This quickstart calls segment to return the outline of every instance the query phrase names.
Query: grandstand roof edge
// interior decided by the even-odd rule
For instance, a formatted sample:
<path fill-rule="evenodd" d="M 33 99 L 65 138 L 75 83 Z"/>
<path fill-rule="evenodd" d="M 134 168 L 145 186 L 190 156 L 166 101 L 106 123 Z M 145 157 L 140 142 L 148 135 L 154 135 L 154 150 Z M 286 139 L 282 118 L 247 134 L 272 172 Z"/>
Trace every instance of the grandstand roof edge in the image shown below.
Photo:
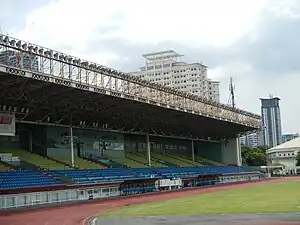
<path fill-rule="evenodd" d="M 172 94 L 178 95 L 178 96 L 207 104 L 213 106 L 218 107 L 234 112 L 238 113 L 255 118 L 256 119 L 261 119 L 260 115 L 240 109 L 231 107 L 225 104 L 220 103 L 211 101 L 207 100 L 209 99 L 202 98 L 192 94 L 181 91 L 178 91 L 172 88 L 161 85 L 155 84 L 150 82 L 146 82 L 143 80 L 129 74 L 130 73 L 125 73 L 112 68 L 108 67 L 85 60 L 81 60 L 90 64 L 94 64 L 104 68 L 108 69 L 107 75 L 115 78 L 128 80 L 132 82 L 140 85 L 145 86 L 162 91 Z M 78 59 L 80 58 L 55 50 L 51 49 L 35 44 L 25 41 L 6 35 L 0 34 L 0 45 L 17 50 L 22 51 L 26 51 L 16 46 L 10 46 L 9 43 L 4 42 L 3 36 L 13 40 L 16 42 L 20 42 L 28 45 L 35 46 L 40 49 L 49 50 L 47 51 L 55 52 L 59 54 L 66 55 L 72 58 Z M 53 59 L 44 55 L 41 56 L 46 58 Z M 39 56 L 39 53 L 34 53 Z M 126 75 L 126 77 L 123 76 Z"/>

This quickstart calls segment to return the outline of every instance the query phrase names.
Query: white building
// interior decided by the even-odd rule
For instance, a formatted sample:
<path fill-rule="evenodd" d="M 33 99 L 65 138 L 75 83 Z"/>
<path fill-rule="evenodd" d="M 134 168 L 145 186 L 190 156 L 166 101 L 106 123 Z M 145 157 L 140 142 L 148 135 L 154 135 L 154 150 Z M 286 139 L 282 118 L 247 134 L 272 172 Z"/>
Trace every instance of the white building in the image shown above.
<path fill-rule="evenodd" d="M 145 59 L 145 65 L 141 67 L 139 71 L 130 73 L 131 75 L 139 77 L 145 80 L 174 88 L 181 91 L 189 92 L 196 95 L 207 98 L 210 100 L 220 102 L 219 81 L 213 81 L 207 78 L 207 67 L 200 63 L 193 63 L 191 64 L 181 61 L 181 57 L 184 56 L 175 52 L 175 51 L 170 50 L 160 52 L 145 54 L 143 56 Z"/>
<path fill-rule="evenodd" d="M 294 174 L 295 173 L 297 172 L 296 160 L 296 156 L 300 150 L 300 137 L 297 138 L 289 141 L 277 146 L 270 149 L 266 151 L 267 155 L 268 163 L 272 164 L 277 163 L 281 164 L 285 166 L 285 172 L 291 173 L 292 170 Z"/>
<path fill-rule="evenodd" d="M 240 137 L 240 143 L 242 146 L 246 146 L 252 148 L 256 148 L 264 145 L 262 134 L 262 132 L 256 132 L 258 133 L 253 133 L 245 135 Z"/>

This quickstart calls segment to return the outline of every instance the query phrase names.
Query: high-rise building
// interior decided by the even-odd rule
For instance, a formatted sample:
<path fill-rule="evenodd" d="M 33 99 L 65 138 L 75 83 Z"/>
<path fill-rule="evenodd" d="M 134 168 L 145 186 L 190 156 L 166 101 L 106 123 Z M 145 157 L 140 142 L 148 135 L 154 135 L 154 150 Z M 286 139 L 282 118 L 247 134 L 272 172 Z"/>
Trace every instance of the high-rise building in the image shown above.
<path fill-rule="evenodd" d="M 9 50 L 11 51 L 4 51 L 0 52 L 0 64 L 2 64 L 25 69 L 29 70 L 38 71 L 39 66 L 37 56 L 33 55 L 23 54 L 22 55 L 18 52 L 13 51 Z"/>
<path fill-rule="evenodd" d="M 299 137 L 299 134 L 297 133 L 293 134 L 283 134 L 282 137 L 282 143 L 289 141 L 298 137 Z"/>
<path fill-rule="evenodd" d="M 240 142 L 242 146 L 244 146 L 252 148 L 256 148 L 264 145 L 262 136 L 262 132 L 255 132 L 257 133 L 253 133 L 245 135 L 240 137 Z"/>
<path fill-rule="evenodd" d="M 207 78 L 207 67 L 200 63 L 191 63 L 191 64 L 181 61 L 181 57 L 184 55 L 179 54 L 172 50 L 159 52 L 146 54 L 142 55 L 145 59 L 145 65 L 136 72 L 132 72 L 131 75 L 136 76 L 140 78 L 148 81 L 153 82 L 170 87 L 174 88 L 177 90 L 188 92 L 208 99 L 213 101 L 220 102 L 219 81 L 213 81 Z"/>
<path fill-rule="evenodd" d="M 280 99 L 278 97 L 274 97 L 270 96 L 270 98 L 261 98 L 261 110 L 263 126 L 264 137 L 264 141 L 265 145 L 271 148 L 276 146 L 282 143 L 282 130 L 281 123 L 280 108 L 279 103 Z"/>

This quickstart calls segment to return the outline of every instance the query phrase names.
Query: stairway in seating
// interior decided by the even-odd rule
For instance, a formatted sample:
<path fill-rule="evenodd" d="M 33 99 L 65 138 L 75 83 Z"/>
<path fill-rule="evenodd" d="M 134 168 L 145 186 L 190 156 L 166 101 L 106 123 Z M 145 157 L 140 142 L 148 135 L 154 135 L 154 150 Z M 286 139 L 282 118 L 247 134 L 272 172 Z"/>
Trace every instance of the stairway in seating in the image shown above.
<path fill-rule="evenodd" d="M 208 158 L 203 158 L 199 156 L 195 156 L 195 159 L 201 161 L 205 164 L 205 163 L 207 164 L 219 166 L 223 166 L 226 165 L 220 162 L 215 161 L 207 159 Z"/>
<path fill-rule="evenodd" d="M 203 163 L 195 158 L 195 162 L 193 162 L 192 157 L 187 155 L 181 154 L 173 154 L 172 157 L 179 159 L 180 159 L 195 166 L 203 166 Z"/>
<path fill-rule="evenodd" d="M 168 162 L 174 164 L 178 166 L 184 167 L 189 166 L 193 166 L 193 164 L 188 163 L 181 160 L 179 160 L 177 159 L 161 153 L 152 152 L 152 155 L 156 158 L 160 159 L 160 160 Z"/>
<path fill-rule="evenodd" d="M 148 167 L 144 164 L 138 162 L 134 160 L 128 158 L 124 156 L 125 157 L 110 157 L 112 160 L 116 162 L 127 166 L 131 168 L 144 168 Z"/>
<path fill-rule="evenodd" d="M 131 152 L 131 154 L 133 154 L 138 157 L 139 157 L 140 160 L 144 162 L 142 163 L 146 163 L 146 165 L 148 165 L 147 152 Z M 156 159 L 155 157 L 151 157 L 151 166 L 154 167 L 158 167 L 156 168 L 163 167 L 169 167 L 163 163 L 159 162 L 161 160 Z"/>
<path fill-rule="evenodd" d="M 60 164 L 54 161 L 36 154 L 25 150 L 19 149 L 0 149 L 0 153 L 10 153 L 15 157 L 19 157 L 21 161 L 21 165 L 23 161 L 23 166 L 27 167 L 28 168 L 33 168 L 38 167 L 36 168 L 51 169 L 63 169 L 66 167 L 62 164 Z"/>
<path fill-rule="evenodd" d="M 76 167 L 82 169 L 100 169 L 105 167 L 101 165 L 85 159 L 78 157 L 74 157 L 75 168 Z M 72 163 L 70 157 L 54 156 L 51 157 L 63 163 L 67 163 L 70 167 Z"/>

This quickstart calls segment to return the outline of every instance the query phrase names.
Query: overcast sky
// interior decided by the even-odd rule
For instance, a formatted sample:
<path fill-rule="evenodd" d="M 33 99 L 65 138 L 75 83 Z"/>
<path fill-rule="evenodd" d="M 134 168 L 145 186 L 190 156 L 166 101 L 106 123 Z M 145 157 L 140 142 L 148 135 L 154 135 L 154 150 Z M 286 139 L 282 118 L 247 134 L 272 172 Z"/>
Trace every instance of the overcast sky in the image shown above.
<path fill-rule="evenodd" d="M 300 132 L 300 106 L 299 102 L 300 78 L 300 0 L 187 0 L 183 1 L 165 0 L 65 0 L 0 0 L 0 25 L 3 32 L 19 38 L 52 48 L 128 72 L 135 70 L 143 64 L 141 54 L 148 52 L 172 49 L 185 55 L 185 62 L 201 62 L 208 66 L 208 76 L 213 79 L 220 80 L 221 101 L 227 104 L 229 95 L 228 89 L 229 79 L 231 75 L 236 86 L 236 106 L 260 114 L 260 97 L 267 97 L 272 94 L 281 98 L 281 110 L 283 130 L 285 133 Z"/>

